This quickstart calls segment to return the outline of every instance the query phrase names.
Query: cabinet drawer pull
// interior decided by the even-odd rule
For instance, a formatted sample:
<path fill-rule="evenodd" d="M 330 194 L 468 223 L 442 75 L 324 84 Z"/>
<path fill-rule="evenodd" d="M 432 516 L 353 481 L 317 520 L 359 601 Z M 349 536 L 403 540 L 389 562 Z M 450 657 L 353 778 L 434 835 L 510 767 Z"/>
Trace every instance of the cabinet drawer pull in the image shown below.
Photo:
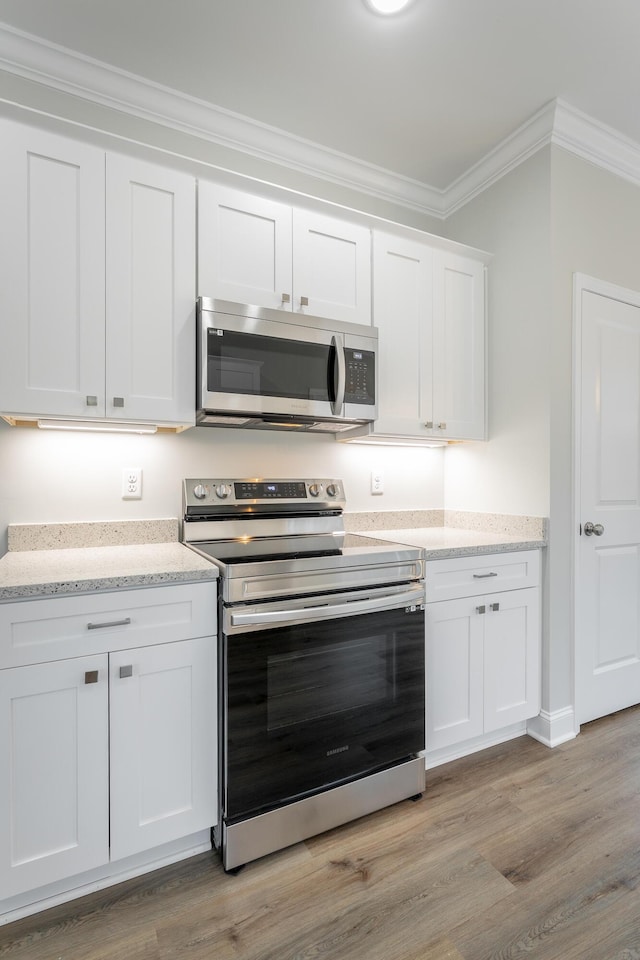
<path fill-rule="evenodd" d="M 495 577 L 499 576 L 497 572 L 488 572 L 490 573 L 480 574 L 473 574 L 473 578 L 476 579 L 482 579 Z"/>
<path fill-rule="evenodd" d="M 86 671 L 84 677 L 84 683 L 89 684 L 98 683 L 98 670 L 93 670 L 91 671 Z"/>
<path fill-rule="evenodd" d="M 485 614 L 486 612 L 486 607 L 485 605 L 481 605 L 476 607 L 476 612 L 479 614 Z"/>
<path fill-rule="evenodd" d="M 122 679 L 131 677 L 133 674 L 133 665 L 127 665 L 119 667 L 119 677 Z"/>
<path fill-rule="evenodd" d="M 123 626 L 131 624 L 131 619 L 132 618 L 128 617 L 123 619 L 109 622 L 95 623 L 89 622 L 87 625 L 87 629 L 91 630 L 105 628 L 116 627 Z"/>
<path fill-rule="evenodd" d="M 494 611 L 499 611 L 499 602 L 495 602 L 490 604 L 490 610 L 496 612 Z"/>

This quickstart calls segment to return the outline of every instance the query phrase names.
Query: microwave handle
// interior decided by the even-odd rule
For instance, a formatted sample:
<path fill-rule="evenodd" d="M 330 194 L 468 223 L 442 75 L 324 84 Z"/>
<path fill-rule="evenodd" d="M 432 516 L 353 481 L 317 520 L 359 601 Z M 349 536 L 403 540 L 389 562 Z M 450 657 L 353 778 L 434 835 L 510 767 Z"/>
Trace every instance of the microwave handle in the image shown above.
<path fill-rule="evenodd" d="M 337 333 L 332 336 L 332 345 L 335 349 L 335 361 L 333 373 L 334 383 L 334 391 L 335 399 L 332 403 L 332 412 L 334 416 L 338 416 L 342 414 L 342 409 L 344 401 L 346 374 L 346 366 L 343 337 Z"/>

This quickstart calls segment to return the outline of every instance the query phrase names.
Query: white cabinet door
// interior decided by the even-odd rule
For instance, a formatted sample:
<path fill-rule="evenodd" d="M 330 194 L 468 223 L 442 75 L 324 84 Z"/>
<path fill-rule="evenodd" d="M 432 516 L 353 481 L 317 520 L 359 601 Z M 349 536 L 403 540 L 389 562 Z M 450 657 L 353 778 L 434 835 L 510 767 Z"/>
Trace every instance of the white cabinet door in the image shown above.
<path fill-rule="evenodd" d="M 540 707 L 539 589 L 530 588 L 486 596 L 486 614 L 484 618 L 484 727 L 486 733 L 538 715 Z"/>
<path fill-rule="evenodd" d="M 293 209 L 293 311 L 334 320 L 371 325 L 371 242 L 369 229 L 310 211 Z"/>
<path fill-rule="evenodd" d="M 205 181 L 200 181 L 198 187 L 198 295 L 258 306 L 291 310 L 292 281 L 291 208 L 287 205 L 216 185 Z"/>
<path fill-rule="evenodd" d="M 430 751 L 475 737 L 483 733 L 483 617 L 477 613 L 478 599 L 466 598 L 426 604 L 426 748 Z"/>
<path fill-rule="evenodd" d="M 122 156 L 107 154 L 106 277 L 107 380 L 106 417 L 170 423 L 195 423 L 195 180 L 190 176 L 152 164 Z"/>
<path fill-rule="evenodd" d="M 441 436 L 450 439 L 485 439 L 485 319 L 484 266 L 475 260 L 445 251 L 437 251 L 434 260 L 434 318 L 433 351 L 434 362 L 433 403 L 434 436 Z"/>
<path fill-rule="evenodd" d="M 105 346 L 105 313 L 104 232 L 105 217 L 104 152 L 94 147 L 7 121 L 1 121 L 0 202 L 3 223 L 0 232 L 0 329 L 3 335 L 0 356 L 0 409 L 2 413 L 104 416 Z"/>
<path fill-rule="evenodd" d="M 0 672 L 0 810 L 0 898 L 7 898 L 109 862 L 108 797 L 108 682 L 107 655 L 102 655 L 9 669 Z"/>
<path fill-rule="evenodd" d="M 116 653 L 110 656 L 111 707 L 110 716 L 111 748 L 111 858 L 115 860 L 213 826 L 217 817 L 216 680 L 216 638 L 207 637 Z"/>
<path fill-rule="evenodd" d="M 378 418 L 373 429 L 376 434 L 413 437 L 429 437 L 433 431 L 425 425 L 432 420 L 432 269 L 433 251 L 423 244 L 375 231 L 373 242 L 373 267 L 374 279 L 373 320 L 379 332 L 378 373 Z"/>

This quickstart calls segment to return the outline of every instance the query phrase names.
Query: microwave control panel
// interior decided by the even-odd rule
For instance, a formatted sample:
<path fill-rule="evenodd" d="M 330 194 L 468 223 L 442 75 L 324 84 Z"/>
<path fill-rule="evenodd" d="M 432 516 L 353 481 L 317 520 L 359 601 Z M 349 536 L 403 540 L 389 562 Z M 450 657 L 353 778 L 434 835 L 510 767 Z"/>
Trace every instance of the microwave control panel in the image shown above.
<path fill-rule="evenodd" d="M 375 355 L 373 351 L 345 348 L 346 376 L 344 399 L 345 403 L 375 404 Z"/>

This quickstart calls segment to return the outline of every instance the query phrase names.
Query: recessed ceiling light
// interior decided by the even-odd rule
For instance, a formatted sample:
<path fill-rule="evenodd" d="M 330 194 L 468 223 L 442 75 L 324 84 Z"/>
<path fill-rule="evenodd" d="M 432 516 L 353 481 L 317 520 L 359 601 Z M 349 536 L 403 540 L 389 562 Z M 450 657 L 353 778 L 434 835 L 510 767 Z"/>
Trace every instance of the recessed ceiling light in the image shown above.
<path fill-rule="evenodd" d="M 365 0 L 371 8 L 377 12 L 385 15 L 397 13 L 409 4 L 410 0 Z"/>

